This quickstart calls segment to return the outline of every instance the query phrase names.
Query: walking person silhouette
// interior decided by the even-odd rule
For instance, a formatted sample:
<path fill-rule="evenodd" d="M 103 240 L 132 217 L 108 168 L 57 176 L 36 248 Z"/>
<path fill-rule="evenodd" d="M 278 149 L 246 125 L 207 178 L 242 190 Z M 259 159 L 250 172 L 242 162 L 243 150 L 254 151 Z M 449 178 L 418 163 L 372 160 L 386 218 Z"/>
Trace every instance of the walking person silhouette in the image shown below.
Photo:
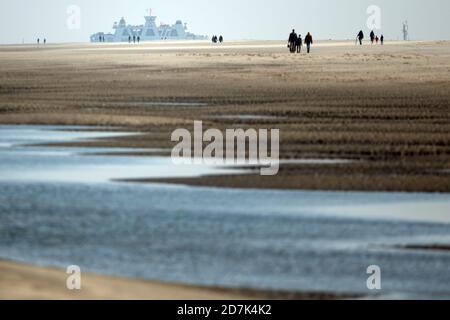
<path fill-rule="evenodd" d="M 310 32 L 308 32 L 307 36 L 306 34 L 305 41 L 304 39 L 307 49 L 307 53 L 310 53 L 311 47 L 311 46 L 313 43 L 313 38 Z"/>

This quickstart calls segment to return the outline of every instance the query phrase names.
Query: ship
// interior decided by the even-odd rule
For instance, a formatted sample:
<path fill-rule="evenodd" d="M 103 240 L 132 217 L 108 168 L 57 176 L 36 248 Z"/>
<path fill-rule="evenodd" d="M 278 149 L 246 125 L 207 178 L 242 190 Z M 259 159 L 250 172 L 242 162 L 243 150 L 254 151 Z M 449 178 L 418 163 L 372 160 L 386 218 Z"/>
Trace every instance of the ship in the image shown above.
<path fill-rule="evenodd" d="M 123 16 L 120 21 L 114 23 L 113 27 L 114 33 L 108 33 L 100 32 L 93 34 L 90 38 L 90 42 L 129 42 L 132 38 L 142 41 L 171 40 L 206 40 L 208 37 L 204 35 L 197 35 L 187 31 L 187 24 L 182 22 L 181 20 L 177 20 L 175 24 L 172 25 L 161 23 L 159 27 L 157 26 L 156 21 L 157 16 L 152 15 L 150 9 L 148 15 L 144 16 L 145 20 L 145 25 L 128 25 Z"/>

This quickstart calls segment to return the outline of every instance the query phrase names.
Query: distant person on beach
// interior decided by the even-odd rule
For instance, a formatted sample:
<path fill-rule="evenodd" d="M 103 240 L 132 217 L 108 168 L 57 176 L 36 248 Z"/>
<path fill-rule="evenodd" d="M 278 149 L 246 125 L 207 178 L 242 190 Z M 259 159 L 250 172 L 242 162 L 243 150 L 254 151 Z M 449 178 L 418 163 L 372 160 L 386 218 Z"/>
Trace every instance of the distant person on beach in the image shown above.
<path fill-rule="evenodd" d="M 38 46 L 40 43 L 40 39 L 38 37 L 37 42 Z"/>
<path fill-rule="evenodd" d="M 128 39 L 129 41 L 130 44 L 131 42 L 131 38 L 132 40 L 131 36 L 131 34 Z"/>
<path fill-rule="evenodd" d="M 43 40 L 44 45 L 45 45 L 47 41 L 45 37 Z"/>
<path fill-rule="evenodd" d="M 301 35 L 298 35 L 296 42 L 296 51 L 297 53 L 301 53 L 301 50 L 303 43 Z"/>
<path fill-rule="evenodd" d="M 375 34 L 373 30 L 372 30 L 370 34 L 371 45 L 372 43 L 373 45 L 375 38 Z"/>
<path fill-rule="evenodd" d="M 298 38 L 294 28 L 289 36 L 288 43 L 289 41 L 289 48 L 291 53 L 295 53 L 296 44 L 297 38 Z"/>
<path fill-rule="evenodd" d="M 307 53 L 310 53 L 311 46 L 313 43 L 313 38 L 310 32 L 308 32 L 308 34 L 306 36 L 304 41 L 307 48 Z"/>
<path fill-rule="evenodd" d="M 138 45 L 140 42 L 140 36 L 138 36 L 137 39 Z"/>
<path fill-rule="evenodd" d="M 136 37 L 137 36 L 133 35 L 133 43 L 136 43 Z"/>
<path fill-rule="evenodd" d="M 223 43 L 224 39 L 222 35 L 219 37 L 219 42 L 222 43 Z"/>
<path fill-rule="evenodd" d="M 380 40 L 381 45 L 385 44 L 384 43 L 384 35 L 381 35 Z"/>
<path fill-rule="evenodd" d="M 362 30 L 358 33 L 357 38 L 359 41 L 360 45 L 364 44 L 362 42 L 364 38 L 364 34 Z"/>
<path fill-rule="evenodd" d="M 379 37 L 377 35 L 375 38 L 376 43 L 377 45 L 379 41 Z"/>

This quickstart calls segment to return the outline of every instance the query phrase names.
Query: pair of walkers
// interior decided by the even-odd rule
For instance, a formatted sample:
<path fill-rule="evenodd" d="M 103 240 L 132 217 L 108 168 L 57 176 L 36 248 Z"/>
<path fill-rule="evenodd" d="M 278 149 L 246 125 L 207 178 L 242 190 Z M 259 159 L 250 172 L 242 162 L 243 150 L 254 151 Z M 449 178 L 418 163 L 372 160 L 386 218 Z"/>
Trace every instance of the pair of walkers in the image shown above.
<path fill-rule="evenodd" d="M 215 34 L 212 38 L 212 43 L 223 43 L 224 39 L 222 35 L 221 34 L 218 38 Z"/>
<path fill-rule="evenodd" d="M 291 53 L 301 53 L 301 49 L 303 45 L 303 43 L 306 45 L 307 49 L 307 53 L 310 53 L 311 45 L 313 44 L 313 40 L 312 36 L 309 31 L 304 40 L 303 40 L 301 35 L 296 35 L 295 28 L 289 36 L 288 43 L 288 47 Z"/>

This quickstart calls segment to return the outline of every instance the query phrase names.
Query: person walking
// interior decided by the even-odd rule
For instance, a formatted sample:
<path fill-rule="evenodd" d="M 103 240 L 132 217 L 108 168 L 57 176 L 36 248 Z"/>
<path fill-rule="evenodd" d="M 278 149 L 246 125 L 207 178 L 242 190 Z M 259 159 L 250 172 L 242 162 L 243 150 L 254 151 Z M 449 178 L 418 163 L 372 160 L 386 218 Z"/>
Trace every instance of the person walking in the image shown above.
<path fill-rule="evenodd" d="M 220 35 L 219 40 L 220 43 L 223 43 L 224 39 L 222 35 Z"/>
<path fill-rule="evenodd" d="M 297 53 L 301 53 L 301 50 L 303 43 L 301 35 L 298 35 L 296 42 L 296 49 Z"/>
<path fill-rule="evenodd" d="M 140 36 L 138 36 L 137 39 L 138 45 L 140 42 Z"/>
<path fill-rule="evenodd" d="M 370 34 L 371 45 L 372 43 L 373 45 L 375 38 L 375 34 L 373 30 L 372 30 Z"/>
<path fill-rule="evenodd" d="M 384 43 L 384 35 L 381 35 L 380 40 L 380 44 L 383 45 Z"/>
<path fill-rule="evenodd" d="M 44 45 L 45 45 L 47 41 L 45 37 L 43 40 Z"/>
<path fill-rule="evenodd" d="M 129 42 L 130 44 L 132 39 L 131 36 L 130 34 L 128 38 Z"/>
<path fill-rule="evenodd" d="M 289 36 L 288 42 L 289 44 L 289 48 L 291 53 L 295 53 L 296 48 L 297 34 L 296 35 L 295 30 L 294 28 Z"/>
<path fill-rule="evenodd" d="M 37 42 L 38 46 L 40 43 L 40 39 L 38 37 Z"/>
<path fill-rule="evenodd" d="M 375 41 L 377 45 L 379 41 L 379 37 L 377 36 L 376 35 L 375 40 Z"/>
<path fill-rule="evenodd" d="M 307 48 L 307 53 L 310 53 L 311 46 L 313 43 L 313 38 L 310 32 L 308 32 L 308 34 L 306 36 L 304 41 Z"/>
<path fill-rule="evenodd" d="M 364 38 L 364 34 L 362 30 L 361 29 L 357 36 L 357 40 L 359 41 L 360 45 L 364 44 L 362 42 Z"/>
<path fill-rule="evenodd" d="M 136 37 L 137 36 L 133 35 L 133 43 L 136 43 Z"/>

